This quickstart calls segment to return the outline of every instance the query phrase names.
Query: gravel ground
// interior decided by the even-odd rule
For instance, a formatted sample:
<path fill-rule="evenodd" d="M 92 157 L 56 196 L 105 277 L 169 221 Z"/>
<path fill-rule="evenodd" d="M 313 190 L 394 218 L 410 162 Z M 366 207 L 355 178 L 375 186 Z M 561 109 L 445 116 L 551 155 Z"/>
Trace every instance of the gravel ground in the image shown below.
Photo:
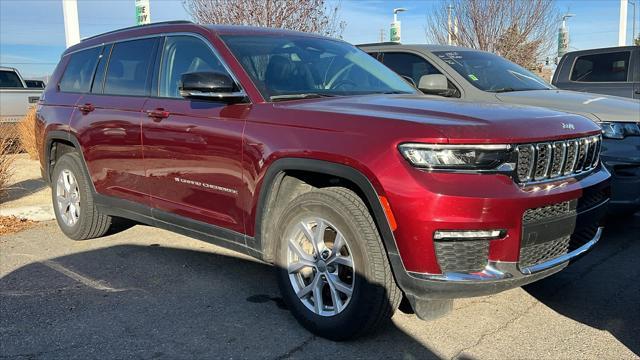
<path fill-rule="evenodd" d="M 300 327 L 282 304 L 271 268 L 254 260 L 210 244 L 140 225 L 101 239 L 77 242 L 66 239 L 54 222 L 40 223 L 37 227 L 0 238 L 0 358 L 24 359 L 43 358 L 76 359 L 107 358 L 177 359 L 188 358 L 306 359 L 323 357 L 413 359 L 446 358 L 473 359 L 574 359 L 637 359 L 640 352 L 640 235 L 640 213 L 631 218 L 608 226 L 604 237 L 593 252 L 559 274 L 522 289 L 514 289 L 497 295 L 456 301 L 454 312 L 437 321 L 423 322 L 413 316 L 398 312 L 389 326 L 373 336 L 346 343 L 335 343 L 313 336 Z"/>

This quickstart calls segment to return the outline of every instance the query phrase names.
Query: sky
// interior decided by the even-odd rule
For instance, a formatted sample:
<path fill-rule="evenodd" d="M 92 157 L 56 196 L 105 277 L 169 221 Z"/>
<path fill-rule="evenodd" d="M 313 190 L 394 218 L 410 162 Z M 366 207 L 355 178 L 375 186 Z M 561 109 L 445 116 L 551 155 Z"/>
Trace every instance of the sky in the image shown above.
<path fill-rule="evenodd" d="M 51 73 L 65 48 L 65 40 L 61 0 L 0 0 L 0 65 L 15 67 L 27 78 L 39 78 Z M 379 41 L 381 28 L 387 40 L 393 8 L 402 7 L 408 11 L 398 14 L 402 24 L 402 43 L 422 43 L 426 41 L 424 28 L 427 16 L 447 1 L 443 0 L 388 0 L 384 1 L 350 0 L 340 0 L 340 17 L 347 23 L 342 39 L 355 44 Z M 602 47 L 617 46 L 620 0 L 556 0 L 556 7 L 563 12 L 568 11 L 575 15 L 568 23 L 570 29 L 571 49 L 576 50 Z M 135 25 L 135 11 L 134 0 L 78 0 L 81 38 L 124 27 Z M 172 20 L 190 20 L 180 0 L 151 0 L 151 18 L 152 22 Z M 628 11 L 628 41 L 631 41 L 632 6 Z M 640 4 L 638 4 L 636 19 L 640 16 Z M 640 25 L 637 21 L 636 31 L 640 33 Z"/>

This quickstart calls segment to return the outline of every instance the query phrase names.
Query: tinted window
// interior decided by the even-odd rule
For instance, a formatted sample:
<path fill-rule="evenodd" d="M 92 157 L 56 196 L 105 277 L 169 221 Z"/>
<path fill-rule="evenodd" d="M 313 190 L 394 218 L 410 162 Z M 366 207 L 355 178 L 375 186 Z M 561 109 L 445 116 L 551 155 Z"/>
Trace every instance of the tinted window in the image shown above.
<path fill-rule="evenodd" d="M 109 59 L 109 55 L 112 47 L 112 45 L 108 45 L 103 48 L 102 53 L 95 72 L 94 79 L 91 89 L 91 93 L 102 93 L 103 86 L 106 67 L 107 63 Z"/>
<path fill-rule="evenodd" d="M 0 71 L 0 87 L 3 88 L 22 88 L 23 86 L 19 78 L 14 71 Z"/>
<path fill-rule="evenodd" d="M 500 56 L 486 52 L 474 51 L 437 51 L 433 53 L 462 76 L 470 83 L 477 88 L 484 91 L 500 93 L 505 92 L 533 90 L 546 90 L 552 88 L 543 79 L 520 66 Z"/>
<path fill-rule="evenodd" d="M 59 84 L 59 90 L 67 92 L 88 92 L 90 88 L 92 79 L 93 72 L 101 50 L 99 46 L 72 54 L 68 64 L 62 77 Z"/>
<path fill-rule="evenodd" d="M 616 52 L 614 53 L 609 53 L 580 56 L 576 59 L 571 75 L 571 81 L 594 82 L 627 82 L 627 77 L 629 64 L 630 52 Z"/>
<path fill-rule="evenodd" d="M 150 65 L 154 56 L 154 47 L 156 39 L 144 39 L 117 43 L 114 45 L 111 54 L 104 85 L 104 93 L 116 95 L 145 95 L 146 93 L 149 70 Z"/>
<path fill-rule="evenodd" d="M 415 90 L 396 74 L 370 56 L 351 45 L 340 41 L 304 36 L 261 36 L 227 35 L 222 38 L 266 99 L 277 100 L 289 99 L 297 95 L 332 96 L 383 93 L 415 93 Z"/>
<path fill-rule="evenodd" d="M 398 74 L 412 78 L 415 84 L 419 84 L 420 76 L 432 74 L 440 74 L 440 72 L 430 63 L 421 57 L 413 54 L 403 53 L 384 53 L 382 59 L 383 63 Z"/>
<path fill-rule="evenodd" d="M 28 88 L 45 88 L 45 84 L 43 81 L 39 80 L 25 80 L 25 83 Z"/>
<path fill-rule="evenodd" d="M 213 53 L 209 46 L 199 39 L 189 36 L 174 36 L 167 37 L 164 45 L 162 62 L 159 85 L 159 96 L 180 98 L 179 89 L 181 75 L 185 73 L 200 72 L 218 72 L 227 73 L 221 62 Z"/>

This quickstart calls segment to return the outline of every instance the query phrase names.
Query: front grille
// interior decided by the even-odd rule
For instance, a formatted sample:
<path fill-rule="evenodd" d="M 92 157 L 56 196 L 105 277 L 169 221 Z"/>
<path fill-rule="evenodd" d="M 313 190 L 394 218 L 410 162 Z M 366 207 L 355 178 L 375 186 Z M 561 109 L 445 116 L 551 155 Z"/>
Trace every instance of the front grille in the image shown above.
<path fill-rule="evenodd" d="M 551 180 L 565 176 L 582 173 L 591 170 L 598 164 L 601 142 L 601 135 L 596 135 L 582 138 L 550 142 L 531 144 L 523 144 L 516 146 L 517 157 L 516 170 L 516 175 L 518 183 L 527 183 Z"/>
<path fill-rule="evenodd" d="M 434 241 L 438 264 L 443 272 L 461 272 L 465 273 L 476 272 L 483 270 L 488 262 L 489 240 L 475 240 L 453 241 Z"/>
<path fill-rule="evenodd" d="M 519 266 L 522 268 L 536 265 L 553 259 L 564 255 L 568 253 L 570 240 L 570 236 L 563 236 L 563 237 L 542 243 L 521 248 L 519 263 Z"/>
<path fill-rule="evenodd" d="M 538 208 L 531 209 L 527 209 L 523 215 L 523 224 L 528 224 L 549 219 L 558 218 L 558 217 L 570 214 L 575 213 L 575 205 L 570 201 L 567 201 L 559 203 Z"/>

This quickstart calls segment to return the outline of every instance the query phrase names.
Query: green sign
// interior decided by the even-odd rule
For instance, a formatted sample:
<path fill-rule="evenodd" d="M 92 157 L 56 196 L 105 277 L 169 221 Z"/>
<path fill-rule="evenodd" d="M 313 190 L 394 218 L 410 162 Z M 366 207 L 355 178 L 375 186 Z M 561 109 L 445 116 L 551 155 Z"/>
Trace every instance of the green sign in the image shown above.
<path fill-rule="evenodd" d="M 135 0 L 136 16 L 136 21 L 137 25 L 149 24 L 151 22 L 150 15 L 150 7 L 149 0 Z"/>
<path fill-rule="evenodd" d="M 400 23 L 401 22 L 397 21 L 391 23 L 390 33 L 390 37 L 389 37 L 391 42 L 400 42 L 401 36 L 401 28 Z"/>

